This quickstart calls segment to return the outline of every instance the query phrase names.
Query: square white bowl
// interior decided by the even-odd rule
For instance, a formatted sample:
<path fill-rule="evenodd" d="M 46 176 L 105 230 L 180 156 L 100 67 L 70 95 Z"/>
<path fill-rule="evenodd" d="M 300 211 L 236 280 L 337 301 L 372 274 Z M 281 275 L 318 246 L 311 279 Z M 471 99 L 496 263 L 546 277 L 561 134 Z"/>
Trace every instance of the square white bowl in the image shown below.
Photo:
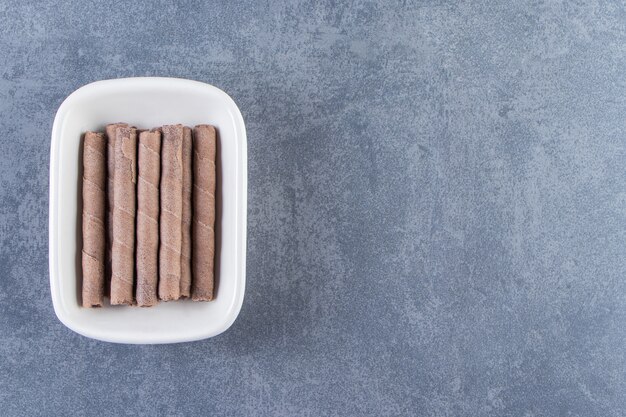
<path fill-rule="evenodd" d="M 228 95 L 216 87 L 203 83 L 184 79 L 147 77 L 99 81 L 81 87 L 66 98 L 57 111 L 52 130 L 50 166 L 49 233 L 49 263 L 51 294 L 55 312 L 61 322 L 74 331 L 88 337 L 110 342 L 138 344 L 169 343 L 198 340 L 214 336 L 228 329 L 239 314 L 245 291 L 247 184 L 247 146 L 244 122 L 238 107 Z M 102 308 L 84 308 L 80 306 L 82 273 L 81 266 L 82 233 L 81 228 L 81 135 L 88 130 L 103 131 L 106 124 L 123 121 L 141 128 L 148 128 L 179 123 L 190 126 L 207 123 L 214 125 L 218 131 L 217 154 L 216 225 L 216 257 L 215 264 L 216 288 L 215 299 L 210 302 L 193 302 L 186 300 L 163 302 L 151 308 L 106 305 Z"/>

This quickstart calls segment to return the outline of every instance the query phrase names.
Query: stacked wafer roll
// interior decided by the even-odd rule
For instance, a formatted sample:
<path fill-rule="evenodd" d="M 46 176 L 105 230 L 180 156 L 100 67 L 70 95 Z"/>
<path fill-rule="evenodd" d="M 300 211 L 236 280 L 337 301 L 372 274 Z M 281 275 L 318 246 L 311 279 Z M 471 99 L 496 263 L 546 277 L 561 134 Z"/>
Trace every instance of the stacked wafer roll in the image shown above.
<path fill-rule="evenodd" d="M 87 132 L 84 136 L 83 151 L 83 178 L 82 191 L 83 201 L 82 224 L 83 236 L 82 259 L 83 278 L 82 289 L 82 306 L 87 307 L 97 307 L 102 306 L 104 290 L 106 239 L 106 180 L 106 140 L 102 133 Z"/>
<path fill-rule="evenodd" d="M 159 190 L 161 170 L 161 134 L 159 130 L 141 132 L 139 135 L 138 162 L 139 169 L 137 191 L 137 235 L 136 258 L 137 276 L 136 299 L 138 306 L 154 306 L 157 302 L 158 262 L 159 236 Z"/>
<path fill-rule="evenodd" d="M 205 125 L 198 125 L 194 130 L 195 137 L 193 166 L 194 172 L 193 215 L 192 271 L 194 278 L 192 292 L 193 301 L 208 301 L 213 299 L 214 275 L 214 233 L 215 211 L 215 187 L 216 183 L 215 172 L 216 134 L 213 126 Z"/>
<path fill-rule="evenodd" d="M 180 125 L 168 125 L 150 130 L 140 130 L 125 123 L 114 123 L 106 126 L 105 133 L 87 132 L 84 137 L 83 150 L 83 188 L 82 306 L 87 307 L 101 307 L 107 295 L 112 305 L 120 304 L 147 307 L 156 305 L 159 300 L 166 301 L 189 298 L 195 301 L 211 301 L 214 297 L 214 252 L 216 131 L 212 125 L 198 125 L 193 129 Z"/>
<path fill-rule="evenodd" d="M 133 303 L 135 230 L 137 169 L 136 170 L 137 152 L 137 129 L 126 126 L 117 126 L 115 130 L 115 142 L 114 149 L 115 171 L 113 184 L 114 188 L 113 197 L 112 259 L 110 300 L 112 304 L 126 304 L 130 305 Z"/>
<path fill-rule="evenodd" d="M 182 234 L 183 162 L 182 158 L 183 138 L 183 126 L 179 125 L 163 126 L 162 163 L 163 177 L 161 183 L 161 199 L 160 232 L 161 241 L 160 252 L 159 297 L 166 301 L 179 299 L 180 294 L 181 259 L 182 243 Z"/>

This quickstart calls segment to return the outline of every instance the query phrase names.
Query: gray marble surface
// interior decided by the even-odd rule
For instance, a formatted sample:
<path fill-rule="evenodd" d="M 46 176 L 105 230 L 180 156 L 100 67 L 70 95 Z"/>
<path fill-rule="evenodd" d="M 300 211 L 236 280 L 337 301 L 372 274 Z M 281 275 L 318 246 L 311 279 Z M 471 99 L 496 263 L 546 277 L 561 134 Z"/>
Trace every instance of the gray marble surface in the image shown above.
<path fill-rule="evenodd" d="M 98 2 L 0 2 L 0 413 L 4 416 L 130 415 L 319 416 L 625 416 L 626 410 L 626 14 L 624 1 L 490 1 L 290 2 Z M 52 119 L 63 98 L 80 86 L 99 79 L 144 75 L 175 76 L 209 82 L 227 91 L 239 105 L 247 125 L 249 143 L 248 286 L 240 317 L 229 331 L 213 340 L 162 346 L 123 346 L 89 340 L 68 330 L 55 318 L 49 294 L 47 245 L 49 144 Z"/>

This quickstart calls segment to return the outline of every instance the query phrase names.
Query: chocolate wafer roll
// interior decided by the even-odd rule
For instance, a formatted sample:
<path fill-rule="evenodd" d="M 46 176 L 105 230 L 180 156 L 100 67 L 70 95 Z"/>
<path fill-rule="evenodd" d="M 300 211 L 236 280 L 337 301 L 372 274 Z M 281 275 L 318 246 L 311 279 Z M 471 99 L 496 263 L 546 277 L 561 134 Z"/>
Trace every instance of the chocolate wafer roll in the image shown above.
<path fill-rule="evenodd" d="M 83 160 L 83 173 L 82 196 L 83 202 L 82 225 L 83 244 L 82 249 L 82 270 L 83 274 L 82 291 L 82 307 L 102 307 L 103 300 L 105 273 L 106 239 L 105 217 L 106 209 L 106 197 L 105 193 L 107 173 L 106 160 L 106 141 L 103 133 L 87 132 L 84 137 Z"/>
<path fill-rule="evenodd" d="M 183 160 L 182 156 L 183 140 L 183 125 L 167 125 L 162 127 L 162 141 L 160 198 L 161 202 L 160 221 L 159 284 L 159 298 L 165 301 L 180 299 L 182 232 L 183 173 Z"/>
<path fill-rule="evenodd" d="M 115 154 L 113 217 L 112 269 L 111 290 L 111 304 L 133 304 L 135 225 L 136 171 L 136 159 L 137 144 L 136 129 L 125 126 L 116 126 L 115 131 L 115 144 L 114 148 Z"/>
<path fill-rule="evenodd" d="M 192 190 L 192 133 L 190 127 L 184 127 L 183 132 L 182 162 L 183 164 L 183 191 L 182 214 L 182 236 L 181 259 L 180 297 L 190 298 L 192 273 L 191 270 L 191 230 L 192 208 L 191 204 Z"/>
<path fill-rule="evenodd" d="M 106 221 L 107 227 L 107 249 L 105 271 L 107 284 L 110 284 L 111 276 L 112 249 L 113 235 L 113 217 L 114 195 L 115 156 L 115 129 L 119 126 L 129 126 L 125 123 L 120 122 L 107 125 L 105 130 L 107 139 L 107 170 L 108 176 L 107 187 L 107 217 Z M 105 292 L 107 292 L 111 285 L 105 285 Z"/>
<path fill-rule="evenodd" d="M 161 151 L 161 131 L 141 131 L 139 135 L 138 160 L 137 207 L 136 267 L 137 271 L 136 299 L 139 306 L 154 306 L 157 302 L 158 262 L 159 234 L 159 187 L 161 163 L 160 159 Z"/>
<path fill-rule="evenodd" d="M 215 202 L 216 170 L 215 162 L 216 152 L 216 136 L 215 127 L 208 125 L 199 125 L 194 128 L 193 149 L 193 209 L 192 232 L 192 272 L 193 276 L 192 289 L 192 300 L 197 301 L 209 301 L 213 299 L 214 283 L 214 245 Z"/>

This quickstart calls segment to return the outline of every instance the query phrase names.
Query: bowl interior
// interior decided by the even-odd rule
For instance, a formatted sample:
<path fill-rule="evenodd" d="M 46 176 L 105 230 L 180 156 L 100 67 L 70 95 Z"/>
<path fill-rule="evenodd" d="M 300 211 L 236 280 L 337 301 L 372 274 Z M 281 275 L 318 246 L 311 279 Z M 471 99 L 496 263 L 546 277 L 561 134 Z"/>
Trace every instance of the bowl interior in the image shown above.
<path fill-rule="evenodd" d="M 245 258 L 245 205 L 245 132 L 240 113 L 230 98 L 220 90 L 206 84 L 186 80 L 155 78 L 140 78 L 102 81 L 82 87 L 67 98 L 58 111 L 53 130 L 51 163 L 50 228 L 50 268 L 52 293 L 55 310 L 61 321 L 74 330 L 86 336 L 108 341 L 130 343 L 161 343 L 200 339 L 220 333 L 234 321 L 241 305 L 243 294 Z M 103 130 L 107 123 L 123 121 L 141 128 L 150 128 L 168 124 L 180 123 L 190 126 L 203 123 L 213 124 L 218 130 L 216 208 L 216 299 L 211 302 L 193 302 L 186 300 L 165 303 L 149 308 L 105 305 L 104 309 L 89 309 L 80 307 L 82 273 L 81 269 L 82 157 L 81 135 L 88 130 Z"/>

